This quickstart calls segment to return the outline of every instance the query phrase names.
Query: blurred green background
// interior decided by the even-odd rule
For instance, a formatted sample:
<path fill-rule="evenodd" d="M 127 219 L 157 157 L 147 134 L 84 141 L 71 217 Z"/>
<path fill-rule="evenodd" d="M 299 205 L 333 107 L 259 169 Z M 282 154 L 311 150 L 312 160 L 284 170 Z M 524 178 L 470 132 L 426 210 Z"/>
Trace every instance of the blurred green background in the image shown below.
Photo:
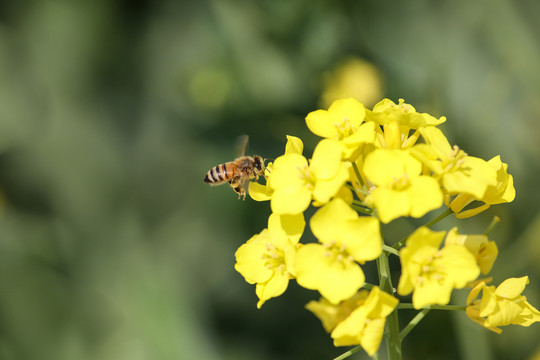
<path fill-rule="evenodd" d="M 287 133 L 303 138 L 309 155 L 318 139 L 308 133 L 303 119 L 307 113 L 325 105 L 349 60 L 366 61 L 364 70 L 349 76 L 359 79 L 358 97 L 370 106 L 382 97 L 403 98 L 421 111 L 449 118 L 443 128 L 449 139 L 470 154 L 488 159 L 500 154 L 514 177 L 518 198 L 511 204 L 496 206 L 480 216 L 460 222 L 460 232 L 482 232 L 495 214 L 503 219 L 492 235 L 501 251 L 492 273 L 496 285 L 506 278 L 529 275 L 531 282 L 525 293 L 531 303 L 540 308 L 539 182 L 540 170 L 540 2 L 533 0 L 507 1 L 311 1 L 303 0 L 143 1 L 5 0 L 0 3 L 0 188 L 3 200 L 0 215 L 0 359 L 20 360 L 289 359 L 329 359 L 347 350 L 335 349 L 318 320 L 302 306 L 318 295 L 291 283 L 287 292 L 257 310 L 254 289 L 233 269 L 235 248 L 266 226 L 269 204 L 238 200 L 229 186 L 211 188 L 201 181 L 208 168 L 236 157 L 235 143 L 240 134 L 250 135 L 250 152 L 271 158 L 282 154 Z M 407 359 L 531 359 L 539 354 L 540 327 L 506 327 L 502 335 L 493 334 L 468 320 L 465 315 L 433 311 L 406 339 L 403 350 Z M 397 222 L 396 237 L 418 223 Z M 439 228 L 457 225 L 456 219 L 446 219 Z M 368 265 L 365 270 L 374 282 L 373 266 Z M 404 323 L 415 314 L 402 311 Z M 456 304 L 467 294 L 457 293 Z"/>

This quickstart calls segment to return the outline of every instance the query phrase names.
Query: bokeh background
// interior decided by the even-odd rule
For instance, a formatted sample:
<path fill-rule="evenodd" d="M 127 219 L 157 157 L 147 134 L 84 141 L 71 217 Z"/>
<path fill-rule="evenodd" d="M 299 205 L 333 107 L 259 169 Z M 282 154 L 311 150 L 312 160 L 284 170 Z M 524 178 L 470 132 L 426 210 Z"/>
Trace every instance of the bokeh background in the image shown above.
<path fill-rule="evenodd" d="M 309 111 L 326 107 L 334 97 L 354 96 L 370 107 L 382 98 L 404 99 L 421 111 L 449 118 L 442 127 L 450 139 L 470 154 L 488 159 L 500 154 L 514 177 L 517 197 L 514 203 L 496 206 L 480 216 L 460 222 L 460 232 L 483 232 L 495 214 L 503 219 L 492 235 L 501 251 L 492 274 L 496 284 L 509 277 L 531 276 L 526 294 L 530 302 L 540 307 L 540 180 L 540 3 L 534 0 L 448 1 L 389 1 L 255 0 L 149 1 L 3 0 L 0 4 L 0 189 L 2 196 L 0 216 L 0 359 L 20 360 L 329 359 L 347 350 L 334 348 L 318 320 L 302 306 L 318 295 L 292 283 L 286 293 L 257 310 L 254 289 L 234 269 L 234 252 L 243 242 L 266 226 L 269 204 L 238 200 L 228 186 L 211 188 L 201 181 L 208 168 L 236 157 L 235 142 L 242 133 L 250 136 L 249 152 L 272 158 L 284 152 L 285 134 L 300 136 L 309 155 L 318 139 L 305 128 L 304 117 Z M 432 312 L 405 340 L 403 351 L 407 359 L 540 359 L 540 326 L 505 328 L 502 335 L 493 334 L 468 320 L 463 313 Z M 396 239 L 419 223 L 402 221 L 394 225 Z M 457 220 L 448 218 L 439 227 L 449 229 Z M 402 311 L 404 323 L 415 314 Z M 366 266 L 367 275 L 374 280 L 373 267 Z M 456 304 L 467 294 L 456 294 Z M 366 358 L 360 351 L 353 358 Z"/>

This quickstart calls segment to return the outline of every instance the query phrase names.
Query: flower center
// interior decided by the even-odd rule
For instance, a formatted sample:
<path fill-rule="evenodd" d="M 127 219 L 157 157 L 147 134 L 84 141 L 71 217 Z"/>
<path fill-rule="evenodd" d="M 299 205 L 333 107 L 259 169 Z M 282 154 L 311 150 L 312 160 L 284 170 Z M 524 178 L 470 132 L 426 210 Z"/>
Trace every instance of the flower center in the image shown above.
<path fill-rule="evenodd" d="M 404 101 L 404 99 L 399 99 L 398 102 L 399 102 L 398 105 L 399 110 L 404 113 L 409 113 L 411 110 L 411 108 L 410 104 L 406 104 Z"/>
<path fill-rule="evenodd" d="M 316 178 L 314 174 L 310 171 L 308 166 L 303 166 L 305 167 L 298 167 L 299 173 L 299 178 L 304 182 L 304 186 L 311 191 L 313 190 L 316 183 Z"/>
<path fill-rule="evenodd" d="M 347 137 L 353 134 L 359 128 L 356 126 L 354 126 L 348 118 L 344 118 L 342 122 L 338 124 L 339 123 L 334 123 L 334 127 L 336 128 L 337 136 L 337 140 L 342 140 Z"/>
<path fill-rule="evenodd" d="M 463 164 L 464 160 L 467 155 L 467 153 L 460 149 L 459 148 L 458 146 L 454 145 L 452 152 L 450 155 L 449 160 L 445 163 L 444 164 L 444 172 L 449 172 L 454 171 L 460 169 Z"/>
<path fill-rule="evenodd" d="M 443 283 L 445 278 L 446 278 L 446 274 L 443 268 L 435 263 L 435 259 L 439 258 L 441 255 L 440 253 L 436 253 L 428 258 L 421 266 L 421 271 L 418 277 L 417 281 L 419 285 L 425 282 L 437 282 L 441 285 Z"/>
<path fill-rule="evenodd" d="M 339 244 L 335 242 L 330 243 L 326 243 L 322 245 L 327 249 L 324 255 L 329 261 L 329 262 L 338 263 L 342 264 L 344 266 L 353 261 L 352 257 L 347 250 L 345 244 Z"/>
<path fill-rule="evenodd" d="M 270 243 L 266 243 L 266 252 L 262 256 L 262 260 L 264 261 L 265 267 L 272 271 L 279 270 L 286 270 L 285 259 L 285 255 L 283 250 Z"/>
<path fill-rule="evenodd" d="M 406 190 L 410 185 L 410 180 L 407 173 L 405 173 L 399 178 L 394 177 L 390 185 L 393 190 L 402 191 Z"/>

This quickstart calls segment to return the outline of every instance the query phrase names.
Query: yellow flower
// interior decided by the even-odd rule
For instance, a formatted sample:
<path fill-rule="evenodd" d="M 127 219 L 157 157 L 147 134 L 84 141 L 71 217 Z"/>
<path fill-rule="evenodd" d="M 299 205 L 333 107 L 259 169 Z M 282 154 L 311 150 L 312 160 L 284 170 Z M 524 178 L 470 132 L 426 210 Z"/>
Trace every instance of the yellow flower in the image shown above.
<path fill-rule="evenodd" d="M 496 288 L 493 286 L 488 286 L 483 282 L 472 289 L 468 297 L 466 314 L 474 321 L 488 329 L 500 334 L 503 331 L 498 327 L 513 324 L 527 327 L 532 324 L 540 321 L 540 312 L 534 307 L 526 301 L 526 297 L 521 295 L 526 286 L 529 282 L 528 277 L 525 276 L 520 278 L 511 278 L 504 281 Z M 477 299 L 481 290 L 482 294 L 481 299 Z"/>
<path fill-rule="evenodd" d="M 341 147 L 335 140 L 322 139 L 314 150 L 313 157 L 308 166 L 308 160 L 300 154 L 292 153 L 281 156 L 275 160 L 269 180 L 269 185 L 273 190 L 271 198 L 271 207 L 273 212 L 280 214 L 297 214 L 303 212 L 309 205 L 313 197 L 319 203 L 326 203 L 338 192 L 349 176 L 348 165 L 341 161 Z"/>
<path fill-rule="evenodd" d="M 401 216 L 421 217 L 429 211 L 439 208 L 443 202 L 443 194 L 436 180 L 428 176 L 421 175 L 423 165 L 406 151 L 401 150 L 378 149 L 368 154 L 363 165 L 363 172 L 369 182 L 375 186 L 365 200 L 367 204 L 376 208 L 382 222 L 387 223 Z"/>
<path fill-rule="evenodd" d="M 324 298 L 322 298 L 318 301 L 312 301 L 307 304 L 306 308 L 315 314 L 321 321 L 326 331 L 330 333 L 334 341 L 335 346 L 361 345 L 368 354 L 373 355 L 379 347 L 383 334 L 386 317 L 394 310 L 398 303 L 398 299 L 382 291 L 378 287 L 374 287 L 369 293 L 365 290 L 361 290 L 352 297 L 337 304 L 333 304 Z"/>
<path fill-rule="evenodd" d="M 357 262 L 362 263 L 368 260 L 376 259 L 382 252 L 382 242 L 379 222 L 374 217 L 361 217 L 340 198 L 335 198 L 315 213 L 310 221 L 311 230 L 322 244 L 307 244 L 298 249 L 295 260 L 295 270 L 298 284 L 303 287 L 319 291 L 330 303 L 335 304 L 354 295 L 363 284 L 365 279 L 364 273 Z"/>
<path fill-rule="evenodd" d="M 498 249 L 494 241 L 489 241 L 487 235 L 463 235 L 458 233 L 457 228 L 453 228 L 449 232 L 445 240 L 445 246 L 454 245 L 464 245 L 475 258 L 481 271 L 484 275 L 489 273 L 498 255 Z"/>
<path fill-rule="evenodd" d="M 343 98 L 351 97 L 369 106 L 373 105 L 377 101 L 381 98 L 382 89 L 381 88 L 381 77 L 377 68 L 367 61 L 355 58 L 350 58 L 343 62 L 337 69 L 327 76 L 325 85 L 325 89 L 322 95 L 322 102 L 324 107 L 330 106 L 333 101 Z"/>
<path fill-rule="evenodd" d="M 255 235 L 238 249 L 235 255 L 236 259 L 235 269 L 251 284 L 256 284 L 256 293 L 259 299 L 257 305 L 258 309 L 270 298 L 279 296 L 286 290 L 290 278 L 294 277 L 294 258 L 297 244 L 304 230 L 305 222 L 302 214 L 296 215 L 283 215 L 271 214 L 268 223 L 268 228 L 263 230 L 260 234 Z"/>
<path fill-rule="evenodd" d="M 332 304 L 326 299 L 322 297 L 317 301 L 311 300 L 305 307 L 319 318 L 326 332 L 330 333 L 336 326 L 339 323 L 348 317 L 358 306 L 360 304 L 364 303 L 368 293 L 367 291 L 363 290 L 358 292 L 350 298 L 344 300 L 337 304 Z"/>
<path fill-rule="evenodd" d="M 341 147 L 344 159 L 348 159 L 354 155 L 362 144 L 371 143 L 375 142 L 375 124 L 372 122 L 364 122 L 365 114 L 365 109 L 363 105 L 356 100 L 351 98 L 336 100 L 327 110 L 317 110 L 308 114 L 306 118 L 306 123 L 310 131 L 321 137 L 338 141 Z"/>
<path fill-rule="evenodd" d="M 423 162 L 433 172 L 435 177 L 439 178 L 444 190 L 449 194 L 457 194 L 464 193 L 480 199 L 485 196 L 488 187 L 497 185 L 497 176 L 496 171 L 492 166 L 482 159 L 470 156 L 456 146 L 452 148 L 441 130 L 434 127 L 423 127 L 420 131 L 427 144 L 422 144 L 416 145 L 413 149 L 412 154 Z"/>
<path fill-rule="evenodd" d="M 447 120 L 444 116 L 438 119 L 426 113 L 417 113 L 413 106 L 405 103 L 403 99 L 399 99 L 397 106 L 394 102 L 388 99 L 384 99 L 376 104 L 372 111 L 366 109 L 366 118 L 377 123 L 385 130 L 382 133 L 377 127 L 377 137 L 380 147 L 390 149 L 409 149 L 414 145 L 420 135 L 418 129 L 422 127 L 439 125 Z M 411 129 L 416 131 L 410 134 Z"/>
<path fill-rule="evenodd" d="M 507 171 L 508 165 L 500 161 L 500 156 L 496 156 L 487 162 L 496 171 L 497 181 L 495 185 L 489 185 L 486 190 L 485 195 L 481 198 L 476 198 L 469 194 L 459 194 L 450 202 L 449 206 L 459 219 L 473 216 L 489 208 L 490 205 L 504 203 L 513 201 L 515 197 L 515 189 L 513 185 L 513 177 Z M 465 207 L 475 200 L 485 203 L 482 205 L 462 211 Z"/>
<path fill-rule="evenodd" d="M 251 198 L 256 201 L 265 201 L 270 200 L 273 192 L 273 190 L 269 184 L 271 180 L 272 170 L 273 164 L 271 163 L 266 166 L 265 176 L 266 182 L 264 185 L 250 180 L 248 187 L 248 192 Z M 297 154 L 301 155 L 303 151 L 303 142 L 297 137 L 287 135 L 287 141 L 285 149 L 285 155 L 290 154 Z"/>
<path fill-rule="evenodd" d="M 405 247 L 400 250 L 400 258 L 402 270 L 397 292 L 401 295 L 407 295 L 414 291 L 412 299 L 415 309 L 419 309 L 428 305 L 434 304 L 445 305 L 449 302 L 451 293 L 454 288 L 463 288 L 470 281 L 476 279 L 480 272 L 479 268 L 473 255 L 462 245 L 457 244 L 449 245 L 439 249 L 446 232 L 435 232 L 422 226 L 409 237 Z"/>
<path fill-rule="evenodd" d="M 385 325 L 386 317 L 394 310 L 398 303 L 398 299 L 385 292 L 380 290 L 378 287 L 374 287 L 367 296 L 364 301 L 360 302 L 358 307 L 344 320 L 339 323 L 331 333 L 335 346 L 340 346 L 361 345 L 364 350 L 371 356 L 378 350 L 383 334 Z M 368 291 L 362 291 L 364 294 Z"/>
<path fill-rule="evenodd" d="M 376 104 L 372 111 L 367 110 L 366 115 L 368 119 L 376 122 L 381 125 L 397 121 L 399 125 L 412 129 L 418 129 L 422 127 L 439 125 L 447 120 L 444 116 L 438 119 L 426 113 L 418 113 L 412 105 L 405 103 L 403 99 L 399 99 L 399 104 L 396 105 L 394 102 L 388 99 L 384 99 L 377 104 Z"/>

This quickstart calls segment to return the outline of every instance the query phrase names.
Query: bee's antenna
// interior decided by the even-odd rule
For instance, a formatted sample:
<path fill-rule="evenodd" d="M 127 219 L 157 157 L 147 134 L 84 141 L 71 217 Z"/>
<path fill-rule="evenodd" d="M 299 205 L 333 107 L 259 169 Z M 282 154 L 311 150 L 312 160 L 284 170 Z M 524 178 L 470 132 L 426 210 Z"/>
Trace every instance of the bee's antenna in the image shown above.
<path fill-rule="evenodd" d="M 266 163 L 268 161 L 272 161 L 272 162 L 276 160 L 272 158 L 265 158 L 262 160 Z"/>

